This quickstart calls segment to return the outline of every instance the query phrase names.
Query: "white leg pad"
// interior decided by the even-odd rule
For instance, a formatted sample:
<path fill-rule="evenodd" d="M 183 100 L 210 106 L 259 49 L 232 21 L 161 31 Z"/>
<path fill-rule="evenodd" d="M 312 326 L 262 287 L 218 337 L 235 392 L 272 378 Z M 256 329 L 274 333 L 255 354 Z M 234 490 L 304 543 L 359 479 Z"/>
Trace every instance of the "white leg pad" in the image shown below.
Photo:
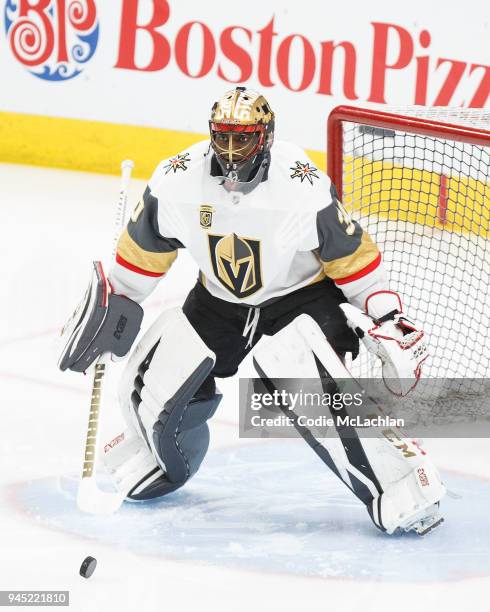
<path fill-rule="evenodd" d="M 377 499 L 373 500 L 373 513 L 375 521 L 379 521 L 386 530 L 388 534 L 392 534 L 397 528 L 408 530 L 417 519 L 423 518 L 427 511 L 440 501 L 446 492 L 437 470 L 431 462 L 425 461 L 406 475 L 400 480 L 388 486 L 380 497 L 379 504 Z"/>
<path fill-rule="evenodd" d="M 132 428 L 128 428 L 104 447 L 103 461 L 114 485 L 118 491 L 127 495 L 132 494 L 136 495 L 164 474 L 152 453 L 144 441 Z"/>
<path fill-rule="evenodd" d="M 399 430 L 387 429 L 375 437 L 359 437 L 358 441 L 383 492 L 381 496 L 374 482 L 351 463 L 340 438 L 334 436 L 322 440 L 322 444 L 328 451 L 342 479 L 351 488 L 350 475 L 361 482 L 373 496 L 373 519 L 377 525 L 391 533 L 398 527 L 408 524 L 415 514 L 439 501 L 445 495 L 445 489 L 435 467 L 425 453 L 410 438 L 405 438 Z M 334 380 L 352 380 L 352 376 L 325 337 L 319 326 L 309 315 L 303 314 L 261 345 L 255 352 L 255 361 L 267 377 L 272 380 L 286 378 L 296 379 L 294 387 L 298 387 L 298 379 L 308 379 L 308 390 L 316 392 L 321 385 L 314 382 L 319 376 L 315 355 Z M 291 384 L 282 379 L 279 385 L 287 390 Z M 427 477 L 429 485 L 421 485 L 421 474 Z M 382 515 L 379 521 L 379 507 Z"/>
<path fill-rule="evenodd" d="M 119 388 L 119 398 L 122 412 L 126 422 L 141 433 L 141 423 L 149 436 L 166 402 L 189 380 L 198 365 L 207 358 L 215 362 L 215 355 L 204 343 L 187 319 L 180 308 L 174 308 L 163 312 L 141 338 L 131 355 L 124 371 Z M 140 424 L 133 408 L 131 398 L 139 368 L 157 342 L 159 343 L 148 368 L 143 375 L 144 388 L 141 393 L 141 402 L 139 409 Z"/>

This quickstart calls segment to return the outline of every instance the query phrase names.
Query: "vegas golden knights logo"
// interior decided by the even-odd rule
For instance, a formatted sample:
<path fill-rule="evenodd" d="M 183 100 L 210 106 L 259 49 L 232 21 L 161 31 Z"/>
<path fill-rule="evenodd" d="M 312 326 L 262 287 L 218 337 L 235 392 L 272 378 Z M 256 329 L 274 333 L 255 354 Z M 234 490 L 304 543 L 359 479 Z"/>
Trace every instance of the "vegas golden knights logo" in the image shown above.
<path fill-rule="evenodd" d="M 234 233 L 226 236 L 214 235 L 208 235 L 210 252 L 214 274 L 225 288 L 238 298 L 245 298 L 257 292 L 262 286 L 260 259 L 260 241 L 247 238 L 239 237 Z"/>
<path fill-rule="evenodd" d="M 211 227 L 213 218 L 214 208 L 208 205 L 202 205 L 200 208 L 200 224 L 202 228 L 207 228 Z"/>

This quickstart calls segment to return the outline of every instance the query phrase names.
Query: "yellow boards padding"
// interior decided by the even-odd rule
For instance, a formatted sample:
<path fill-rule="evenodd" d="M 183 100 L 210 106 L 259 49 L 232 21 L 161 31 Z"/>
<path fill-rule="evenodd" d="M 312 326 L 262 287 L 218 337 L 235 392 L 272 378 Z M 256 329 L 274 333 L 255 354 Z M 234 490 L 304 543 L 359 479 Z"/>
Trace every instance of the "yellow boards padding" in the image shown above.
<path fill-rule="evenodd" d="M 129 158 L 135 161 L 135 177 L 148 178 L 159 161 L 174 154 L 200 140 L 205 139 L 206 135 L 187 132 L 93 121 L 1 112 L 0 117 L 0 161 L 5 162 L 45 166 L 112 174 L 119 174 L 121 161 Z"/>
<path fill-rule="evenodd" d="M 93 121 L 4 112 L 0 112 L 0 162 L 27 164 L 111 174 L 119 174 L 121 161 L 129 158 L 135 161 L 134 177 L 148 179 L 159 161 L 176 154 L 197 142 L 207 138 L 207 134 Z M 313 161 L 320 169 L 325 170 L 325 156 L 323 152 L 307 151 Z"/>

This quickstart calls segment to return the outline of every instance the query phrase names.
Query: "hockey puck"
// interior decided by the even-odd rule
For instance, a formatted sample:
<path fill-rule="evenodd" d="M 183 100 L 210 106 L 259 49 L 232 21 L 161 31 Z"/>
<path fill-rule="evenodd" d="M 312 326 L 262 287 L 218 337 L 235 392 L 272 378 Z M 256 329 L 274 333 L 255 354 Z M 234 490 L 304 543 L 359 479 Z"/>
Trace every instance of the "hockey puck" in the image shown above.
<path fill-rule="evenodd" d="M 95 570 L 97 565 L 97 560 L 91 556 L 87 556 L 84 560 L 81 565 L 79 572 L 81 576 L 87 579 L 91 577 Z"/>

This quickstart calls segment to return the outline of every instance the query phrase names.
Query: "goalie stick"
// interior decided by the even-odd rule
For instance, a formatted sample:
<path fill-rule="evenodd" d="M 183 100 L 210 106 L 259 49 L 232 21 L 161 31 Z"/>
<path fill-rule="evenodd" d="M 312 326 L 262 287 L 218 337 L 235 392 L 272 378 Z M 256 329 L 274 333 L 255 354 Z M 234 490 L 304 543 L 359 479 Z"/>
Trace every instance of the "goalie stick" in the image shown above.
<path fill-rule="evenodd" d="M 103 381 L 108 365 L 111 360 L 110 353 L 105 353 L 99 357 L 95 365 L 87 432 L 83 460 L 83 467 L 77 493 L 77 505 L 81 511 L 92 514 L 109 514 L 114 512 L 122 505 L 125 495 L 118 492 L 109 492 L 101 490 L 97 483 L 97 471 L 96 464 L 98 445 Z M 115 260 L 118 238 L 124 226 L 126 211 L 129 184 L 134 163 L 130 160 L 124 160 L 121 165 L 121 184 L 115 220 L 115 231 L 112 254 L 112 260 Z"/>

